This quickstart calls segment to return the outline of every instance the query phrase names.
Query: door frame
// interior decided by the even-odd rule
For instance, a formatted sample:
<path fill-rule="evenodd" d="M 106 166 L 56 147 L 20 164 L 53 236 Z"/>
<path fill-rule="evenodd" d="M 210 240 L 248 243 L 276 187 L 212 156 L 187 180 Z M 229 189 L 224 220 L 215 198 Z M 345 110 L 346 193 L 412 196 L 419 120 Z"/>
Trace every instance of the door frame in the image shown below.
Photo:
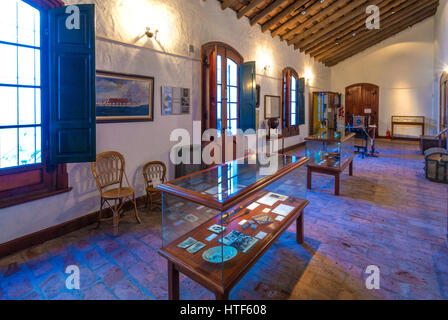
<path fill-rule="evenodd" d="M 202 90 L 201 97 L 202 102 L 201 113 L 201 133 L 203 134 L 206 130 L 210 128 L 210 109 L 212 103 L 210 93 L 210 83 L 209 70 L 211 66 L 209 59 L 210 54 L 215 50 L 217 55 L 225 56 L 225 59 L 222 59 L 222 66 L 226 66 L 226 59 L 229 58 L 237 63 L 238 81 L 238 90 L 240 87 L 240 79 L 239 72 L 240 65 L 244 63 L 244 58 L 238 51 L 231 46 L 225 43 L 217 41 L 209 42 L 201 46 L 201 86 Z M 224 136 L 225 131 L 227 128 L 227 72 L 226 68 L 221 68 L 222 72 L 222 84 L 221 117 L 222 124 L 221 127 L 221 140 Z M 225 148 L 225 139 L 223 139 L 222 144 L 222 162 L 224 162 L 226 153 Z M 234 137 L 233 148 L 233 155 L 236 156 L 236 140 Z M 239 115 L 240 106 L 239 89 L 238 91 L 238 97 L 237 114 Z M 215 108 L 218 101 L 214 101 Z M 210 142 L 203 142 L 203 146 Z M 239 129 L 239 116 L 237 126 Z"/>

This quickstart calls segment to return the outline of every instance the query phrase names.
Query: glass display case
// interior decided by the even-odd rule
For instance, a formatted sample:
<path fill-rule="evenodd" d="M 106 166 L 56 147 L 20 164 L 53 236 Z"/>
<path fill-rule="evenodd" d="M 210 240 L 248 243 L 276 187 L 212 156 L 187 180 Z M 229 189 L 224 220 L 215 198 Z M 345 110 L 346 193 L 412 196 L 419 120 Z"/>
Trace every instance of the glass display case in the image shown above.
<path fill-rule="evenodd" d="M 325 131 L 306 138 L 306 155 L 309 159 L 308 166 L 317 166 L 323 168 L 339 169 L 343 168 L 346 163 L 354 157 L 354 152 L 355 134 L 342 131 L 327 130 Z"/>
<path fill-rule="evenodd" d="M 287 228 L 290 224 L 298 219 L 308 203 L 306 199 L 306 163 L 308 159 L 276 154 L 271 154 L 270 164 L 261 165 L 260 157 L 253 155 L 241 160 L 236 160 L 171 181 L 157 187 L 162 191 L 163 213 L 162 231 L 163 243 L 159 253 L 168 260 L 169 265 L 175 264 L 177 269 L 214 292 L 225 292 L 231 288 L 259 257 Z"/>

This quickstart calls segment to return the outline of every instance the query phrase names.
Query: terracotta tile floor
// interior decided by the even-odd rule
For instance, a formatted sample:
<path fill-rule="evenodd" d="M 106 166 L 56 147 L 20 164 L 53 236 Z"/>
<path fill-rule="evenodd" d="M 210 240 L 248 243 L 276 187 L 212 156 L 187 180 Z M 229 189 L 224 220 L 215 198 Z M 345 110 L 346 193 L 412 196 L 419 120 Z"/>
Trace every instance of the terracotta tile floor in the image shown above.
<path fill-rule="evenodd" d="M 231 292 L 230 299 L 448 299 L 448 261 L 447 234 L 448 186 L 425 181 L 423 158 L 418 152 L 418 146 L 414 143 L 378 141 L 379 158 L 355 159 L 355 177 L 342 176 L 341 197 L 333 196 L 333 177 L 315 175 L 312 191 L 307 194 L 311 203 L 306 210 L 305 219 L 306 244 L 302 247 L 295 243 L 294 224 L 265 255 Z M 91 226 L 0 260 L 0 299 L 167 299 L 166 262 L 155 252 L 161 245 L 161 212 L 150 213 L 142 211 L 144 225 L 135 225 L 132 219 L 121 224 L 121 236 L 112 238 L 108 224 L 96 231 Z M 186 299 L 211 299 L 212 294 L 187 278 L 181 277 L 181 298 Z M 81 271 L 81 290 L 69 291 L 65 286 L 65 266 L 77 264 Z M 381 290 L 367 290 L 365 286 L 365 268 L 370 265 L 378 265 L 381 271 Z M 279 188 L 294 188 L 284 182 Z M 303 154 L 303 150 L 298 150 L 296 154 Z"/>

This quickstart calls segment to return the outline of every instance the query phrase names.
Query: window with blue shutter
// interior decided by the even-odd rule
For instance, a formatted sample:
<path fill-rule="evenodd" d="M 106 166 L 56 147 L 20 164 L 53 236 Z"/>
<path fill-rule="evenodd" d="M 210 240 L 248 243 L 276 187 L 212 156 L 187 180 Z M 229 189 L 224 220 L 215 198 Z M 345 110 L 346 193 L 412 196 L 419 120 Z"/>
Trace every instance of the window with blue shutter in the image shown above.
<path fill-rule="evenodd" d="M 256 130 L 256 66 L 255 62 L 248 62 L 240 65 L 240 121 L 240 127 L 244 132 L 248 129 Z"/>
<path fill-rule="evenodd" d="M 87 162 L 95 161 L 96 153 L 95 81 L 95 20 L 94 5 L 89 4 L 77 5 L 79 9 L 79 28 L 67 28 L 67 20 L 73 12 L 66 13 L 66 7 L 60 7 L 49 11 L 49 71 L 49 151 L 50 155 L 49 160 L 52 164 L 64 163 Z"/>

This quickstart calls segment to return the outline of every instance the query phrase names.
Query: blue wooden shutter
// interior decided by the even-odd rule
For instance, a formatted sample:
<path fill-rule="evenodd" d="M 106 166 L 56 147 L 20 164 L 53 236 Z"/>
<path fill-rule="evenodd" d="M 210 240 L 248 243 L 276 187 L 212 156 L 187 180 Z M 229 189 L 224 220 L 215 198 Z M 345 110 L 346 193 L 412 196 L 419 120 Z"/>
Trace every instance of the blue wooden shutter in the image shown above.
<path fill-rule="evenodd" d="M 50 58 L 49 65 L 50 72 L 49 87 L 50 97 L 49 101 L 50 111 L 49 134 L 49 143 L 50 163 L 54 164 L 63 163 L 88 162 L 95 161 L 96 153 L 95 79 L 95 19 L 94 4 L 76 5 L 80 10 L 80 29 L 70 29 L 66 28 L 66 22 L 71 13 L 66 14 L 66 7 L 60 7 L 49 11 L 49 54 Z"/>
<path fill-rule="evenodd" d="M 239 118 L 240 128 L 244 131 L 248 129 L 256 130 L 256 66 L 255 62 L 248 62 L 240 65 L 240 111 Z"/>
<path fill-rule="evenodd" d="M 298 117 L 297 121 L 298 125 L 304 125 L 305 123 L 305 78 L 300 78 L 298 82 L 298 103 L 299 101 L 298 111 L 297 115 Z"/>

